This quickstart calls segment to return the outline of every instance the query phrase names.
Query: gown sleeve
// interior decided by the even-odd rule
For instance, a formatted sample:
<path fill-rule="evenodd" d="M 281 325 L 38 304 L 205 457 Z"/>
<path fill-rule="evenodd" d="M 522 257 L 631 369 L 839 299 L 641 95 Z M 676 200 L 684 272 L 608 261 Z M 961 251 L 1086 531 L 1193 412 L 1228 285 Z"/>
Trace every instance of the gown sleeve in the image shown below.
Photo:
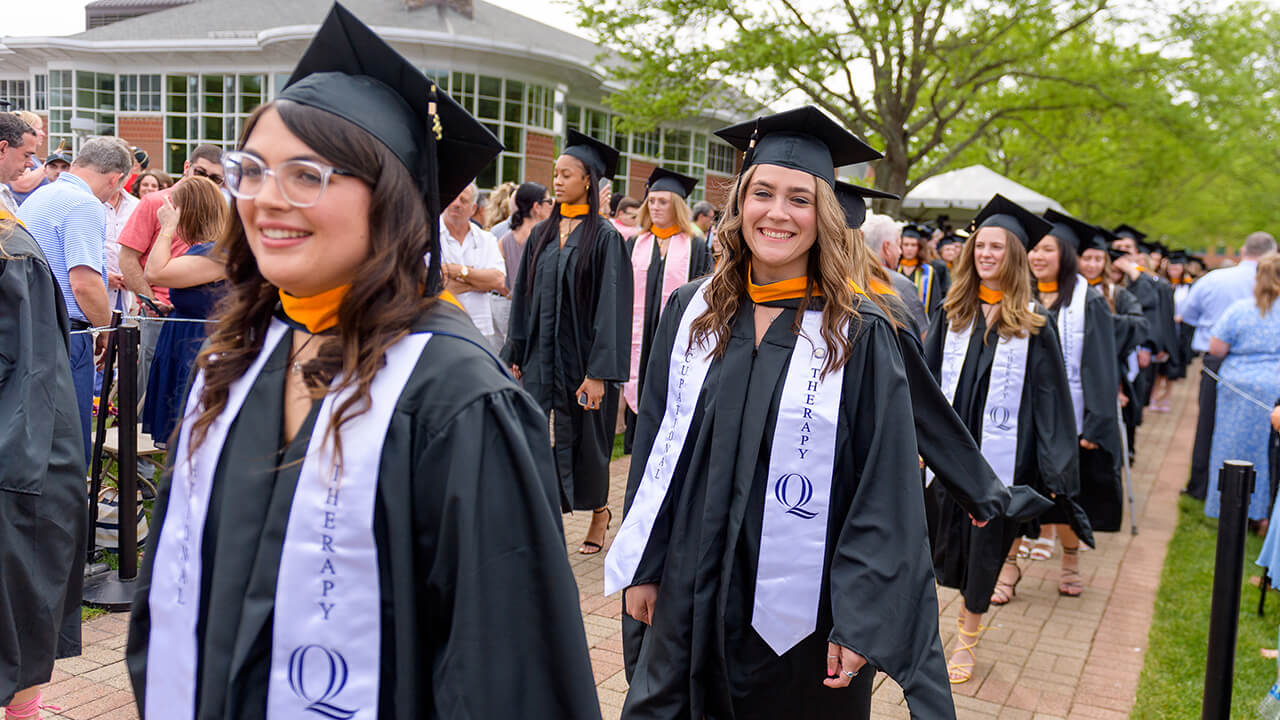
<path fill-rule="evenodd" d="M 59 367 L 68 367 L 66 332 L 59 324 L 58 307 L 63 304 L 59 291 L 47 267 L 33 257 L 4 259 L 0 256 L 0 335 L 0 459 L 0 490 L 33 495 L 40 495 L 54 449 L 55 420 L 58 410 Z"/>
<path fill-rule="evenodd" d="M 601 262 L 598 294 L 593 321 L 593 341 L 587 353 L 586 378 L 621 383 L 629 379 L 632 330 L 633 271 L 622 236 L 610 224 L 603 224 L 596 240 L 604 244 L 600 254 Z"/>
<path fill-rule="evenodd" d="M 1141 344 L 1146 343 L 1147 323 L 1140 304 L 1134 296 L 1126 289 L 1118 287 L 1114 289 L 1115 300 L 1114 322 L 1116 331 L 1116 343 L 1117 357 L 1123 360 Z"/>
<path fill-rule="evenodd" d="M 1105 299 L 1091 288 L 1086 302 L 1085 321 L 1085 334 L 1082 351 L 1081 370 L 1083 374 L 1084 407 L 1083 437 L 1107 450 L 1114 457 L 1119 457 L 1121 451 L 1118 434 L 1116 396 L 1119 385 L 1114 323 Z"/>
<path fill-rule="evenodd" d="M 710 249 L 709 242 L 706 238 L 694 237 L 691 243 L 691 264 L 689 280 L 693 280 L 709 274 L 714 270 L 713 258 Z"/>
<path fill-rule="evenodd" d="M 973 438 L 942 392 L 925 362 L 922 350 L 914 337 L 899 332 L 899 343 L 910 390 L 913 417 L 920 454 L 950 495 L 977 521 L 986 521 L 1003 515 L 1025 520 L 1038 516 L 1053 504 L 1027 486 L 1004 487 L 986 461 Z"/>
<path fill-rule="evenodd" d="M 430 617 L 449 626 L 438 630 L 441 645 L 430 670 L 436 706 L 430 716 L 444 718 L 493 718 L 510 716 L 516 707 L 523 718 L 595 720 L 601 718 L 578 601 L 578 589 L 567 560 L 560 513 L 559 487 L 543 414 L 528 396 L 515 388 L 488 393 L 464 405 L 419 451 L 415 460 L 416 494 L 424 500 L 435 527 L 416 538 Z M 515 673 L 499 683 L 492 680 L 501 673 Z M 519 658 L 539 657 L 539 662 L 521 663 Z"/>
<path fill-rule="evenodd" d="M 845 366 L 845 422 L 850 423 L 858 485 L 846 516 L 835 531 L 830 577 L 833 627 L 828 640 L 865 656 L 871 664 L 885 671 L 903 688 L 913 718 L 952 718 L 955 712 L 938 635 L 937 602 L 922 496 L 918 483 L 901 481 L 919 474 L 915 435 L 910 408 L 911 398 L 901 354 L 892 330 L 885 321 L 865 324 L 855 345 L 855 359 Z"/>
<path fill-rule="evenodd" d="M 1035 460 L 1043 491 L 1056 496 L 1055 501 L 1063 506 L 1072 527 L 1083 542 L 1094 548 L 1091 526 L 1084 511 L 1076 500 L 1080 491 L 1078 438 L 1069 386 L 1055 325 L 1050 321 L 1032 336 L 1028 359 L 1027 382 L 1032 383 L 1032 407 L 1034 430 Z"/>
<path fill-rule="evenodd" d="M 500 354 L 501 359 L 506 366 L 517 365 L 523 362 L 529 337 L 530 314 L 531 300 L 529 284 L 530 263 L 532 254 L 531 249 L 538 240 L 542 227 L 540 222 L 531 232 L 524 246 L 516 277 L 509 280 L 513 291 L 510 296 L 512 301 L 507 339 Z"/>
<path fill-rule="evenodd" d="M 1142 312 L 1147 321 L 1147 330 L 1144 341 L 1138 343 L 1149 348 L 1158 353 L 1163 347 L 1162 327 L 1159 322 L 1160 297 L 1157 285 L 1149 276 L 1142 274 L 1127 288 L 1141 305 Z"/>

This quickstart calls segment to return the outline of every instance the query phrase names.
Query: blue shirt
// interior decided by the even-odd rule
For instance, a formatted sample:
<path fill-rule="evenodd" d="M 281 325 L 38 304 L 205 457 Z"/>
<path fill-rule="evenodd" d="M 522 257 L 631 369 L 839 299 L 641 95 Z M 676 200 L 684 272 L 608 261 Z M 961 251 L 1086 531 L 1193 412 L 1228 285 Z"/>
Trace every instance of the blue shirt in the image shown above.
<path fill-rule="evenodd" d="M 70 268 L 86 266 L 101 274 L 105 291 L 106 279 L 104 252 L 107 219 L 105 207 L 94 195 L 85 181 L 69 172 L 63 172 L 58 179 L 30 196 L 19 208 L 19 216 L 41 248 L 62 292 L 69 316 L 73 320 L 88 321 L 78 304 L 72 291 L 69 276 Z"/>
<path fill-rule="evenodd" d="M 1214 270 L 1194 282 L 1182 306 L 1181 321 L 1196 327 L 1192 342 L 1192 349 L 1197 352 L 1208 352 L 1213 326 L 1236 300 L 1252 298 L 1256 281 L 1257 261 L 1247 260 L 1233 267 Z"/>

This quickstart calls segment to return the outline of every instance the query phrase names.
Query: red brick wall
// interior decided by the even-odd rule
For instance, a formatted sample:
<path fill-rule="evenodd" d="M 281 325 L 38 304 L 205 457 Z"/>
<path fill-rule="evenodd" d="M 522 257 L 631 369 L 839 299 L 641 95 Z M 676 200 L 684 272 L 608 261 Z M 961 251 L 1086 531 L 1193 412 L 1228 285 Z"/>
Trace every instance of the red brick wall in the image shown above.
<path fill-rule="evenodd" d="M 729 195 L 733 185 L 734 177 L 707 172 L 704 177 L 705 199 L 719 209 L 723 210 L 727 203 Z"/>
<path fill-rule="evenodd" d="M 555 157 L 555 140 L 553 136 L 526 130 L 525 142 L 524 181 L 541 183 L 550 189 L 552 185 Z"/>
<path fill-rule="evenodd" d="M 150 117 L 129 116 L 125 117 L 117 116 L 117 131 L 119 136 L 131 145 L 137 146 L 147 152 L 151 160 L 149 169 L 164 169 L 163 118 L 158 116 Z"/>
<path fill-rule="evenodd" d="M 629 165 L 629 183 L 627 195 L 637 200 L 641 200 L 644 196 L 645 184 L 656 166 L 655 164 L 635 159 L 631 159 Z"/>

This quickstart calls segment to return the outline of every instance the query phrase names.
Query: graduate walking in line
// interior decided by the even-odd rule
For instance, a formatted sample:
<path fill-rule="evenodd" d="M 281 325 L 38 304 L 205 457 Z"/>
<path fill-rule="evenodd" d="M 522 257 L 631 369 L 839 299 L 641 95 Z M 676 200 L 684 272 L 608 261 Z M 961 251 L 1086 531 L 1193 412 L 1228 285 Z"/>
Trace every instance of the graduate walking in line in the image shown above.
<path fill-rule="evenodd" d="M 697 185 L 696 178 L 656 167 L 648 179 L 645 199 L 640 208 L 640 232 L 627 242 L 633 274 L 632 333 L 630 352 L 630 377 L 623 387 L 623 396 L 626 403 L 626 452 L 631 451 L 636 413 L 647 367 L 649 350 L 662 310 L 673 291 L 690 281 L 710 273 L 714 265 L 707 239 L 698 235 L 693 224 L 687 198 Z"/>
<path fill-rule="evenodd" d="M 581 554 L 600 553 L 613 512 L 608 508 L 609 468 L 614 442 L 620 386 L 630 377 L 633 285 L 632 270 L 622 235 L 601 216 L 598 189 L 602 180 L 614 177 L 620 155 L 615 148 L 570 129 L 565 150 L 556 161 L 553 187 L 556 200 L 549 218 L 535 226 L 527 244 L 513 289 L 510 331 L 501 357 L 549 417 L 556 465 L 561 484 L 562 511 L 593 511 L 587 535 L 578 549 Z"/>
<path fill-rule="evenodd" d="M 625 613 L 649 624 L 623 711 L 623 718 L 690 718 L 869 717 L 874 668 L 883 670 L 903 686 L 913 716 L 933 718 L 955 717 L 936 625 L 936 592 L 930 570 L 910 395 L 891 309 L 872 288 L 873 266 L 865 252 L 855 255 L 833 187 L 835 167 L 881 156 L 811 106 L 761 118 L 717 133 L 748 154 L 717 234 L 725 254 L 712 277 L 675 291 L 660 322 L 641 399 L 627 514 L 606 562 L 606 593 L 624 590 Z"/>
<path fill-rule="evenodd" d="M 564 553 L 559 494 L 543 411 L 509 377 L 455 297 L 442 291 L 438 212 L 502 149 L 498 140 L 353 15 L 335 4 L 282 92 L 248 118 L 238 149 L 223 156 L 224 172 L 237 212 L 220 244 L 226 256 L 228 302 L 202 352 L 155 515 L 157 524 L 134 604 L 126 658 L 144 720 L 231 720 L 316 717 L 391 720 L 504 717 L 595 719 L 600 717 L 573 577 Z M 521 660 L 518 681 L 491 682 L 496 647 Z"/>
<path fill-rule="evenodd" d="M 1031 278 L 1026 252 L 1052 228 L 1049 223 L 998 194 L 975 218 L 976 231 L 968 238 L 958 262 L 955 280 L 942 313 L 932 319 L 925 355 L 943 390 L 1004 486 L 1027 485 L 1055 500 L 1082 541 L 1093 546 L 1086 515 L 1072 500 L 1078 492 L 1077 439 L 1069 386 L 1055 327 L 1046 310 L 1032 299 Z M 1011 550 L 1020 530 L 1019 523 L 997 519 L 982 527 L 973 527 L 967 512 L 937 483 L 931 499 L 937 504 L 938 522 L 933 541 L 935 571 L 941 584 L 962 590 L 964 604 L 958 621 L 959 631 L 948 667 L 952 683 L 967 682 L 973 675 L 982 616 L 992 603 L 1005 604 L 1014 597 L 1021 574 Z"/>

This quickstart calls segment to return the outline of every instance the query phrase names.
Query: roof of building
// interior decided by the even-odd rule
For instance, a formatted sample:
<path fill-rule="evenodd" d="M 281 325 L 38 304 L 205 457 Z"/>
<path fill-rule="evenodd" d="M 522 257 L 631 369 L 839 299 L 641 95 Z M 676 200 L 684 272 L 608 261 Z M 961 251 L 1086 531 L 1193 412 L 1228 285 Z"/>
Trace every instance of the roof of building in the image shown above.
<path fill-rule="evenodd" d="M 199 0 L 190 3 L 119 21 L 70 36 L 68 40 L 93 43 L 104 42 L 230 38 L 254 38 L 265 31 L 280 28 L 316 28 L 332 5 L 329 0 Z M 385 28 L 481 39 L 496 45 L 520 46 L 544 54 L 558 55 L 564 60 L 595 67 L 600 48 L 588 40 L 481 0 L 474 0 L 471 18 L 434 2 L 418 9 L 408 9 L 404 0 L 344 0 L 344 4 L 363 21 L 376 29 Z M 98 0 L 99 2 L 163 4 L 174 0 Z"/>
<path fill-rule="evenodd" d="M 161 9 L 194 2 L 198 0 L 94 0 L 85 6 L 86 11 L 97 10 L 103 10 L 155 8 Z"/>

